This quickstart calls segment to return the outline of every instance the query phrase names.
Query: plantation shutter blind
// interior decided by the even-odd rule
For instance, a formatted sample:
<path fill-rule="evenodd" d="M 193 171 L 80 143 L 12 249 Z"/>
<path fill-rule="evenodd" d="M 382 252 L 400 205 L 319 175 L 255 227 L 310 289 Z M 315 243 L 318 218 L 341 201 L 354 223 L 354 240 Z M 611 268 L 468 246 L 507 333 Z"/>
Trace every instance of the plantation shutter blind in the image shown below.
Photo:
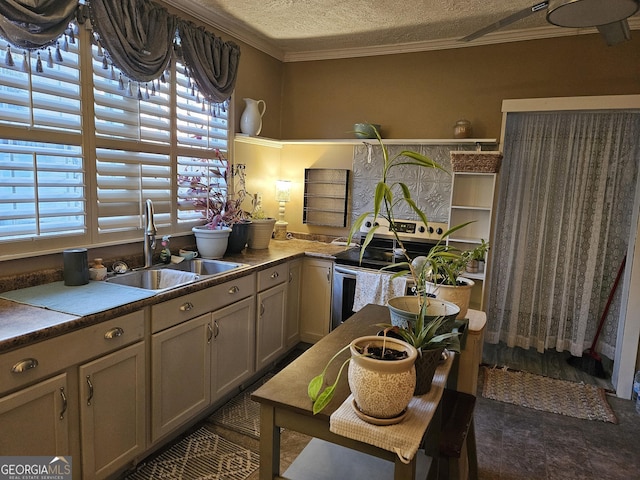
<path fill-rule="evenodd" d="M 206 211 L 202 212 L 197 210 L 194 202 L 198 200 L 206 205 L 207 193 L 203 191 L 197 191 L 192 188 L 192 185 L 197 183 L 211 187 L 211 190 L 218 192 L 222 197 L 226 198 L 227 192 L 227 185 L 224 177 L 216 174 L 216 173 L 224 175 L 229 162 L 215 158 L 198 158 L 179 156 L 177 160 L 178 168 L 178 194 L 177 207 L 178 223 L 194 222 L 193 223 L 202 223 L 202 219 L 206 219 Z"/>
<path fill-rule="evenodd" d="M 0 76 L 3 80 L 3 84 L 0 88 L 0 123 L 46 130 L 51 129 L 80 133 L 82 125 L 81 116 L 81 93 L 78 54 L 79 41 L 68 43 L 68 51 L 60 50 L 62 62 L 55 61 L 57 47 L 49 47 L 49 53 L 41 56 L 42 73 L 37 71 L 38 53 L 12 50 L 4 41 L 0 45 L 0 58 L 4 59 L 0 64 Z M 7 64 L 8 53 L 14 65 Z M 49 64 L 48 56 L 50 52 L 53 61 Z"/>
<path fill-rule="evenodd" d="M 35 142 L 3 140 L 0 143 L 0 240 L 6 239 L 15 240 L 55 234 L 83 234 L 86 230 L 86 219 L 85 176 L 83 166 L 82 150 L 80 146 Z"/>

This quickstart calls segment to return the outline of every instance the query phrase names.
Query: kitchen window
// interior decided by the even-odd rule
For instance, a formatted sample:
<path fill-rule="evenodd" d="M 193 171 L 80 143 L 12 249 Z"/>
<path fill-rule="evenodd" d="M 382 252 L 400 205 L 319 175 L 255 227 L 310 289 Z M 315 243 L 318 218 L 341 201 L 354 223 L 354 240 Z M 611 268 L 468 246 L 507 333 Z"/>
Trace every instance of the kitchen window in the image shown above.
<path fill-rule="evenodd" d="M 219 165 L 218 150 L 226 157 L 229 137 L 227 104 L 210 104 L 201 97 L 186 68 L 179 60 L 173 61 L 161 79 L 146 83 L 130 82 L 105 60 L 104 53 L 93 42 L 89 31 L 76 28 L 75 35 L 61 37 L 58 43 L 36 52 L 27 52 L 10 47 L 0 39 L 0 247 L 5 255 L 16 257 L 51 252 L 78 245 L 95 246 L 142 239 L 144 202 L 148 198 L 153 200 L 159 234 L 185 235 L 203 218 L 194 208 L 188 190 L 178 185 L 179 174 L 185 174 L 185 165 Z M 218 188 L 227 189 L 223 181 Z"/>

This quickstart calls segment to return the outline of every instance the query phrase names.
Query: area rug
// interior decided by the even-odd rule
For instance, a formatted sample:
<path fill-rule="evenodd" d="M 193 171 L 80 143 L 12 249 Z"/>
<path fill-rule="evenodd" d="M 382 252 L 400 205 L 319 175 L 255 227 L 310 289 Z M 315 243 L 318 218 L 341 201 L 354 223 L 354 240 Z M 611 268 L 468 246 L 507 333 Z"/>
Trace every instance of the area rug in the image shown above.
<path fill-rule="evenodd" d="M 260 404 L 250 399 L 250 395 L 274 375 L 268 374 L 234 397 L 209 417 L 210 422 L 256 439 L 260 439 Z"/>
<path fill-rule="evenodd" d="M 584 419 L 615 423 L 619 422 L 607 401 L 604 389 L 596 386 L 550 378 L 525 372 L 509 370 L 505 368 L 494 368 L 482 367 L 484 371 L 483 397 L 503 402 L 534 409 Z"/>
<path fill-rule="evenodd" d="M 259 455 L 243 447 L 237 445 L 213 433 L 202 427 L 150 461 L 133 473 L 127 476 L 126 480 L 150 480 L 154 479 L 171 480 L 244 480 L 252 474 L 259 466 Z"/>

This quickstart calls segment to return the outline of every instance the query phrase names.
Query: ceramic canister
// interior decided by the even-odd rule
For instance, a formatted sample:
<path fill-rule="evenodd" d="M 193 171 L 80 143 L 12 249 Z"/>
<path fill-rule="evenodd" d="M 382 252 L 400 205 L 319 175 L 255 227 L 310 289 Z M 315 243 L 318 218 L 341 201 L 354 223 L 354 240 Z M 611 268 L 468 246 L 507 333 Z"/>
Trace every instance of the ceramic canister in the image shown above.
<path fill-rule="evenodd" d="M 67 286 L 77 286 L 87 284 L 89 281 L 89 271 L 87 255 L 87 248 L 79 248 L 77 249 L 63 250 L 63 272 L 64 284 Z"/>

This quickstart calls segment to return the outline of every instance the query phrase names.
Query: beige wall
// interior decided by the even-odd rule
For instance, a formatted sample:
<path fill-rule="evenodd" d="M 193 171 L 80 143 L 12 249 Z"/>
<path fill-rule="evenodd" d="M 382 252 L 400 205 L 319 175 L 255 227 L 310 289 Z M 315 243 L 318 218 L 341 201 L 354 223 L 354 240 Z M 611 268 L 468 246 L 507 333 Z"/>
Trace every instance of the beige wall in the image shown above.
<path fill-rule="evenodd" d="M 352 123 L 365 121 L 382 124 L 383 137 L 392 138 L 451 138 L 455 121 L 464 117 L 472 122 L 475 137 L 500 138 L 501 105 L 502 99 L 587 95 L 627 94 L 640 92 L 640 32 L 634 31 L 632 41 L 609 48 L 597 34 L 437 51 L 348 59 L 290 63 L 284 65 L 282 124 L 283 139 L 319 138 L 351 138 Z"/>

